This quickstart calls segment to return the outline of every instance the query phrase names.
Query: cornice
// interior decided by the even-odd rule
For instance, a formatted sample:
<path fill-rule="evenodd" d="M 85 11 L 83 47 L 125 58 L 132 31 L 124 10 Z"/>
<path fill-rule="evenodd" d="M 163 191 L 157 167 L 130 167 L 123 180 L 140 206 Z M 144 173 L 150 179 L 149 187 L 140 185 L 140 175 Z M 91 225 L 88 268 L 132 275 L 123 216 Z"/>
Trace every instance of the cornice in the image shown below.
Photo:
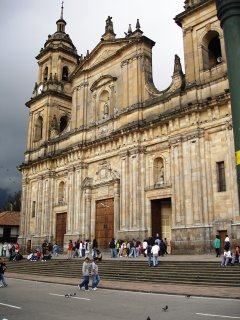
<path fill-rule="evenodd" d="M 174 21 L 175 19 L 176 24 L 182 27 L 182 23 L 181 23 L 183 18 L 188 15 L 193 13 L 195 11 L 200 9 L 207 4 L 209 4 L 213 2 L 213 0 L 201 0 L 201 2 L 194 5 L 190 6 L 187 7 L 186 10 L 179 14 L 175 16 Z"/>
<path fill-rule="evenodd" d="M 47 91 L 43 92 L 42 93 L 26 102 L 25 104 L 29 109 L 31 106 L 31 105 L 38 101 L 42 100 L 41 99 L 46 97 L 50 95 L 51 96 L 56 96 L 62 99 L 66 100 L 70 102 L 72 101 L 72 96 L 67 95 L 64 93 L 59 92 L 54 90 L 45 90 Z"/>
<path fill-rule="evenodd" d="M 38 61 L 39 60 L 45 55 L 50 52 L 50 53 L 55 52 L 62 52 L 73 57 L 78 61 L 80 57 L 79 56 L 78 54 L 72 51 L 72 49 L 71 49 L 66 46 L 62 47 L 56 46 L 57 47 L 49 46 L 41 50 L 39 54 L 35 57 Z"/>

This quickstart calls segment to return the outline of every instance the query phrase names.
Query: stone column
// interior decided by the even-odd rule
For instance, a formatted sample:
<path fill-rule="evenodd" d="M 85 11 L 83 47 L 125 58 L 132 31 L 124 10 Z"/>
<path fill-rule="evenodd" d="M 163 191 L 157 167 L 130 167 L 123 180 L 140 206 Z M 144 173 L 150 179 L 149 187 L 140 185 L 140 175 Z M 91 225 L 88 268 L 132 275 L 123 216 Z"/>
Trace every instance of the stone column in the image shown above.
<path fill-rule="evenodd" d="M 119 181 L 116 181 L 114 184 L 114 235 L 117 235 L 117 233 L 120 229 L 120 188 Z"/>
<path fill-rule="evenodd" d="M 184 30 L 183 29 L 184 41 L 184 56 L 186 63 L 185 67 L 186 71 L 186 81 L 190 83 L 195 82 L 196 80 L 195 70 L 195 66 L 194 61 L 195 61 L 194 56 L 193 36 L 193 29 L 194 28 L 190 27 Z"/>
<path fill-rule="evenodd" d="M 51 234 L 52 221 L 53 203 L 53 194 L 52 196 L 53 188 L 53 177 L 54 173 L 50 170 L 49 171 L 45 177 L 45 179 L 43 182 L 43 212 L 41 221 L 42 227 L 42 231 L 40 235 L 49 237 L 49 241 L 50 240 Z"/>
<path fill-rule="evenodd" d="M 127 151 L 126 151 L 119 153 L 120 161 L 120 174 L 121 178 L 120 187 L 120 194 L 121 208 L 120 225 L 120 229 L 126 229 L 129 224 L 129 186 L 128 165 L 128 155 Z"/>
<path fill-rule="evenodd" d="M 79 108 L 78 103 L 78 87 L 75 87 L 72 94 L 72 108 L 71 121 L 71 125 L 72 129 L 76 129 L 77 127 L 77 116 L 78 106 Z"/>
<path fill-rule="evenodd" d="M 182 175 L 181 170 L 182 172 L 182 161 L 181 146 L 178 140 L 174 141 L 172 141 L 171 153 L 171 158 L 172 158 L 171 162 L 172 166 L 171 170 L 172 172 L 172 180 L 173 196 L 172 200 L 173 200 L 172 206 L 173 210 L 173 225 L 178 224 L 182 224 L 186 222 L 182 220 L 182 205 L 183 207 L 182 194 L 183 190 Z"/>
<path fill-rule="evenodd" d="M 25 241 L 26 235 L 26 229 L 27 211 L 27 199 L 28 183 L 28 179 L 24 178 L 22 182 L 22 191 L 21 208 L 21 216 L 20 223 L 19 238 L 23 239 L 21 240 L 24 241 Z"/>
<path fill-rule="evenodd" d="M 43 178 L 41 175 L 40 180 L 38 183 L 38 189 L 37 202 L 36 215 L 35 220 L 36 218 L 36 228 L 35 235 L 39 235 L 38 236 L 41 234 L 41 219 L 43 212 Z"/>
<path fill-rule="evenodd" d="M 141 194 L 140 187 L 140 166 L 139 161 L 140 163 L 140 151 L 142 151 L 138 148 L 134 148 L 130 150 L 129 167 L 129 193 L 130 197 L 129 214 L 130 221 L 129 228 L 132 229 L 139 229 L 139 223 L 141 212 L 140 204 L 139 202 L 143 195 Z"/>
<path fill-rule="evenodd" d="M 89 239 L 90 235 L 91 219 L 91 189 L 86 189 L 85 198 L 85 238 L 88 239 Z"/>
<path fill-rule="evenodd" d="M 129 78 L 128 71 L 128 60 L 127 60 L 121 63 L 122 70 L 122 80 L 123 78 L 122 87 L 122 91 L 124 94 L 122 96 L 122 108 L 126 108 L 129 104 L 129 87 L 128 76 Z"/>
<path fill-rule="evenodd" d="M 143 149 L 140 154 L 139 157 L 139 162 L 140 160 L 139 167 L 139 193 L 138 198 L 139 218 L 139 228 L 142 230 L 146 231 L 146 228 L 147 230 L 149 226 L 148 223 L 148 219 L 147 217 L 151 215 L 149 213 L 148 215 L 147 206 L 147 201 L 145 193 L 146 179 L 146 160 L 145 149 Z"/>
<path fill-rule="evenodd" d="M 75 196 L 74 191 L 75 173 L 75 169 L 74 167 L 70 167 L 68 170 L 68 202 L 67 200 L 68 205 L 67 222 L 67 234 L 72 234 L 73 232 L 74 214 L 74 206 Z"/>
<path fill-rule="evenodd" d="M 34 137 L 35 137 L 33 118 L 33 112 L 29 112 L 28 130 L 28 134 L 27 149 L 31 149 Z"/>

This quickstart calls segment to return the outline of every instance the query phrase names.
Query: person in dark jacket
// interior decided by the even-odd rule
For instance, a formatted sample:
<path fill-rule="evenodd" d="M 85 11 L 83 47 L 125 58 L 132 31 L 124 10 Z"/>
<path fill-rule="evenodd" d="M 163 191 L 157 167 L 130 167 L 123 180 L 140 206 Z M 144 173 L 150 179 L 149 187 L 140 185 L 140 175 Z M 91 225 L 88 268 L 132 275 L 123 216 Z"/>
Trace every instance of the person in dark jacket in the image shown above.
<path fill-rule="evenodd" d="M 92 244 L 93 258 L 94 259 L 97 255 L 98 243 L 96 239 L 94 237 Z"/>
<path fill-rule="evenodd" d="M 0 281 L 2 281 L 3 285 L 3 287 L 7 287 L 8 285 L 5 280 L 4 275 L 4 273 L 7 268 L 7 267 L 3 259 L 1 257 L 0 259 Z"/>
<path fill-rule="evenodd" d="M 110 254 L 111 258 L 115 258 L 116 256 L 115 241 L 115 240 L 113 237 L 109 244 L 110 252 Z"/>

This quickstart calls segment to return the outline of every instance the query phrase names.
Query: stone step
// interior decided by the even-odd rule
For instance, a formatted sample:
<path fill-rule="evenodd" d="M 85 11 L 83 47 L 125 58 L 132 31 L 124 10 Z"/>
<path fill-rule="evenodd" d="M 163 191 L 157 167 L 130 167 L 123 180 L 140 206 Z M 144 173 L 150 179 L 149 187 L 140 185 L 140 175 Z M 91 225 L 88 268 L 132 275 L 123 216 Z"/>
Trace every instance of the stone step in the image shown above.
<path fill-rule="evenodd" d="M 146 261 L 128 260 L 106 260 L 99 263 L 99 270 L 102 279 L 114 281 L 139 281 L 161 283 L 201 284 L 202 285 L 227 286 L 240 287 L 240 282 L 235 280 L 240 278 L 240 265 L 231 266 L 227 268 L 220 268 L 219 263 L 213 262 L 206 263 L 204 262 L 195 263 L 189 262 L 170 262 L 168 261 L 160 262 L 159 266 L 155 268 L 149 268 Z M 83 260 L 77 259 L 72 260 L 52 260 L 45 262 L 30 262 L 26 260 L 18 262 L 8 262 L 8 271 L 17 273 L 62 277 L 79 279 L 81 276 L 82 264 Z"/>

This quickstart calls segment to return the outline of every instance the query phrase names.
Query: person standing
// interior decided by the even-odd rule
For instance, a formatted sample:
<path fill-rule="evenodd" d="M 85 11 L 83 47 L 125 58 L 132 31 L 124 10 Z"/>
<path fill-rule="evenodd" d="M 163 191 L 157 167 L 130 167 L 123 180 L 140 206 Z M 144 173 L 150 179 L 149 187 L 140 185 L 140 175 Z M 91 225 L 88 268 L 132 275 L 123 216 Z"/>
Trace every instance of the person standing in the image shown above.
<path fill-rule="evenodd" d="M 115 244 L 115 240 L 113 237 L 109 244 L 110 252 L 110 254 L 111 258 L 115 258 L 116 256 Z"/>
<path fill-rule="evenodd" d="M 239 259 L 240 255 L 240 247 L 238 246 L 236 246 L 234 254 L 232 261 L 232 264 L 239 263 L 240 263 L 240 257 Z"/>
<path fill-rule="evenodd" d="M 128 257 L 132 257 L 132 255 L 135 259 L 136 257 L 136 243 L 135 239 L 132 239 L 131 243 L 130 241 L 130 252 Z"/>
<path fill-rule="evenodd" d="M 53 246 L 53 251 L 55 257 L 56 255 L 56 258 L 59 254 L 59 247 L 57 243 L 55 241 L 55 244 Z"/>
<path fill-rule="evenodd" d="M 2 281 L 3 285 L 3 287 L 7 287 L 8 285 L 5 280 L 4 275 L 4 273 L 7 268 L 6 263 L 5 265 L 4 259 L 0 258 L 0 281 Z"/>
<path fill-rule="evenodd" d="M 98 243 L 96 239 L 94 237 L 92 244 L 92 249 L 93 253 L 92 251 L 93 259 L 97 256 Z"/>
<path fill-rule="evenodd" d="M 168 254 L 167 247 L 168 245 L 167 238 L 163 238 L 165 239 L 163 240 L 165 244 L 165 254 Z"/>
<path fill-rule="evenodd" d="M 142 244 L 142 248 L 144 257 L 146 257 L 147 252 L 147 248 L 148 244 L 146 239 L 145 238 Z"/>
<path fill-rule="evenodd" d="M 70 259 L 72 258 L 73 245 L 72 240 L 69 240 L 67 252 L 67 258 Z"/>
<path fill-rule="evenodd" d="M 46 253 L 47 247 L 48 245 L 47 240 L 44 240 L 42 244 L 42 254 L 45 255 Z"/>
<path fill-rule="evenodd" d="M 98 270 L 98 259 L 99 258 L 95 257 L 93 262 L 92 263 L 91 273 L 92 275 L 92 290 L 97 290 L 97 287 L 100 281 L 100 278 Z"/>
<path fill-rule="evenodd" d="M 153 265 L 155 268 L 158 264 L 158 257 L 160 248 L 158 244 L 156 242 L 152 247 L 151 251 L 153 256 Z"/>
<path fill-rule="evenodd" d="M 148 266 L 151 267 L 152 261 L 151 262 L 152 252 L 152 245 L 149 243 L 147 246 L 146 250 L 146 254 L 148 258 Z"/>
<path fill-rule="evenodd" d="M 214 241 L 214 246 L 216 254 L 216 257 L 219 257 L 220 255 L 220 240 L 219 235 L 216 235 L 216 237 Z"/>
<path fill-rule="evenodd" d="M 90 261 L 89 257 L 86 257 L 83 263 L 82 270 L 83 280 L 78 286 L 79 290 L 83 290 L 82 289 L 84 286 L 86 292 L 87 291 L 89 290 L 88 284 L 89 286 L 89 273 L 90 265 Z"/>
<path fill-rule="evenodd" d="M 228 236 L 228 235 L 227 233 L 224 241 L 224 249 L 226 249 L 228 251 L 230 248 L 230 240 Z"/>

